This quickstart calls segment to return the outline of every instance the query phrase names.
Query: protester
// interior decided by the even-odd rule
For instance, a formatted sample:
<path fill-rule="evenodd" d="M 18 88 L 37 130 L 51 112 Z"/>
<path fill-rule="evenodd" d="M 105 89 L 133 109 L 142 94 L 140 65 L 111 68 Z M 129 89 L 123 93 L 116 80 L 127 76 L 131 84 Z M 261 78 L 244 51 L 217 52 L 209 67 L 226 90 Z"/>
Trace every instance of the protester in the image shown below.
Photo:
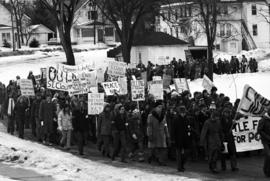
<path fill-rule="evenodd" d="M 37 141 L 41 142 L 42 141 L 41 136 L 41 121 L 39 116 L 39 112 L 40 106 L 42 99 L 41 95 L 38 91 L 38 93 L 36 93 L 36 96 L 31 107 L 31 116 L 32 124 L 31 122 L 32 133 L 35 137 L 36 135 Z"/>
<path fill-rule="evenodd" d="M 266 177 L 270 177 L 270 110 L 269 108 L 267 112 L 259 122 L 258 129 L 258 133 L 260 134 L 262 142 L 264 149 L 264 153 L 265 157 L 264 162 L 263 171 Z"/>
<path fill-rule="evenodd" d="M 26 110 L 28 107 L 24 97 L 20 96 L 22 97 L 19 97 L 16 104 L 15 103 L 14 111 L 15 115 L 15 119 L 18 124 L 17 123 L 19 134 L 19 138 L 23 139 L 24 137 L 24 129 L 26 114 L 25 116 Z"/>

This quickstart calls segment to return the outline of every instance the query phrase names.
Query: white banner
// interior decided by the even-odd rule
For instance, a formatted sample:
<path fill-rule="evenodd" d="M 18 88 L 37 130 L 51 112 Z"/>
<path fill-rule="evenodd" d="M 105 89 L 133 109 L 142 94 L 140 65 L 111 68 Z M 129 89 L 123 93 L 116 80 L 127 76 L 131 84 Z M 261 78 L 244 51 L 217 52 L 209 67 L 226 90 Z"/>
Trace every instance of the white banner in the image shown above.
<path fill-rule="evenodd" d="M 132 101 L 144 101 L 145 99 L 145 88 L 144 81 L 142 80 L 132 80 L 131 83 L 131 87 Z"/>
<path fill-rule="evenodd" d="M 270 107 L 270 101 L 265 98 L 258 93 L 251 87 L 249 85 L 245 85 L 244 88 L 243 96 L 238 107 L 237 112 L 238 112 L 245 115 L 252 116 L 263 116 Z"/>
<path fill-rule="evenodd" d="M 235 129 L 233 129 L 233 133 L 236 146 L 237 152 L 242 152 L 256 150 L 263 149 L 263 146 L 261 142 L 260 136 L 257 132 L 258 125 L 261 118 L 259 117 L 249 117 L 247 118 L 248 119 L 242 118 L 238 121 L 237 122 Z"/>
<path fill-rule="evenodd" d="M 103 82 L 102 85 L 107 96 L 110 96 L 115 94 L 115 93 L 119 94 L 120 90 L 120 86 L 119 86 L 118 82 L 114 81 L 112 82 Z"/>
<path fill-rule="evenodd" d="M 64 72 L 69 72 L 84 71 L 90 71 L 95 69 L 95 64 L 94 62 L 91 64 L 82 64 L 73 66 L 62 64 L 58 64 L 58 69 Z"/>
<path fill-rule="evenodd" d="M 99 114 L 103 111 L 104 103 L 104 93 L 89 93 L 88 96 L 88 114 L 91 115 L 95 115 Z"/>
<path fill-rule="evenodd" d="M 126 72 L 127 64 L 123 62 L 113 61 L 109 61 L 108 64 L 108 72 L 106 72 L 110 75 L 121 76 L 125 76 Z"/>
<path fill-rule="evenodd" d="M 154 96 L 155 100 L 163 100 L 163 93 L 164 95 L 163 88 L 163 80 L 157 80 L 155 81 L 151 81 L 153 82 L 149 83 L 149 94 L 152 94 Z"/>
<path fill-rule="evenodd" d="M 20 85 L 21 95 L 26 96 L 35 96 L 35 94 L 32 80 L 26 79 L 21 79 L 20 81 Z"/>
<path fill-rule="evenodd" d="M 174 80 L 175 88 L 179 94 L 180 93 L 181 93 L 185 91 L 190 91 L 189 88 L 189 86 L 186 78 L 177 78 L 175 79 Z"/>
<path fill-rule="evenodd" d="M 203 79 L 203 83 L 202 84 L 203 88 L 207 90 L 209 94 L 210 93 L 211 93 L 212 86 L 213 88 L 215 86 L 213 82 L 205 75 L 204 75 Z"/>

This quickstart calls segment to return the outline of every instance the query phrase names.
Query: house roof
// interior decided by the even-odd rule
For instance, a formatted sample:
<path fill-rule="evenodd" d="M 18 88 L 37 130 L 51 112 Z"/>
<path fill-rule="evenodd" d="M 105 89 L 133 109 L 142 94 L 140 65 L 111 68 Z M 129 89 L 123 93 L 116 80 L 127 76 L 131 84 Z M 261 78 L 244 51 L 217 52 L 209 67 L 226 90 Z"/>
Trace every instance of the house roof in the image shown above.
<path fill-rule="evenodd" d="M 94 26 L 92 25 L 102 26 L 107 25 L 105 23 L 97 21 L 93 22 L 88 22 L 76 25 L 79 27 L 82 26 Z"/>
<path fill-rule="evenodd" d="M 46 29 L 49 33 L 54 33 L 54 31 L 53 31 L 44 25 L 42 24 L 37 24 L 35 25 L 30 25 L 28 28 L 31 30 L 29 31 L 34 31 L 40 27 L 42 27 Z"/>
<path fill-rule="evenodd" d="M 1 24 L 0 23 L 0 28 L 6 27 L 10 27 L 12 26 Z"/>
<path fill-rule="evenodd" d="M 187 45 L 188 43 L 184 41 L 174 37 L 168 34 L 161 32 L 148 32 L 150 33 L 146 33 L 134 39 L 133 46 L 154 46 L 171 45 Z"/>

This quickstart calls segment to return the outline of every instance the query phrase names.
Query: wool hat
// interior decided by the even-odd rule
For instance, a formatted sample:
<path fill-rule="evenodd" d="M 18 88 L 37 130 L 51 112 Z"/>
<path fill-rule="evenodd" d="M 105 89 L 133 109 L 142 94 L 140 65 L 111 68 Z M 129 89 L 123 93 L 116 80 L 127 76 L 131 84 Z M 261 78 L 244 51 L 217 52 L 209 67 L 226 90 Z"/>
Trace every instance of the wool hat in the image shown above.
<path fill-rule="evenodd" d="M 156 101 L 154 105 L 154 109 L 155 108 L 159 106 L 164 104 L 163 103 L 162 101 Z"/>

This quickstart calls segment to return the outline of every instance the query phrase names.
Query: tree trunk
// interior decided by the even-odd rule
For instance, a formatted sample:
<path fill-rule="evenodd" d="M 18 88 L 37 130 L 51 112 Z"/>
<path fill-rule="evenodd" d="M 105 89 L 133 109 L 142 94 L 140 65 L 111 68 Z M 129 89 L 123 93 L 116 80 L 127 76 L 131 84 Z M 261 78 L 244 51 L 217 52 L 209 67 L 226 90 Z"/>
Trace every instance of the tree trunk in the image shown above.
<path fill-rule="evenodd" d="M 20 34 L 21 39 L 21 43 L 24 44 L 24 40 L 22 26 L 22 22 L 21 21 L 23 20 L 19 20 Z"/>
<path fill-rule="evenodd" d="M 213 81 L 213 62 L 214 64 L 213 59 L 213 47 L 212 46 L 208 44 L 208 74 L 207 72 L 209 79 Z"/>
<path fill-rule="evenodd" d="M 64 34 L 63 29 L 59 28 L 59 34 L 61 39 L 61 43 L 63 47 L 66 57 L 67 65 L 75 65 L 75 59 L 73 51 L 71 42 L 70 31 L 66 29 Z"/>
<path fill-rule="evenodd" d="M 131 53 L 131 46 L 127 43 L 129 42 L 123 41 L 121 42 L 122 48 L 122 53 L 124 62 L 129 63 L 130 63 Z"/>

